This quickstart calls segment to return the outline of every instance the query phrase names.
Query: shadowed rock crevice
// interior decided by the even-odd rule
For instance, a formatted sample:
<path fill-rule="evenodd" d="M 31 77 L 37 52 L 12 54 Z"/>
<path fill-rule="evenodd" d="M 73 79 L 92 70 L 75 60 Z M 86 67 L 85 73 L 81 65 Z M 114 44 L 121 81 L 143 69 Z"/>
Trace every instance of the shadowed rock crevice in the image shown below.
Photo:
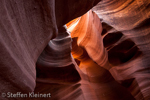
<path fill-rule="evenodd" d="M 38 62 L 36 64 L 37 77 L 37 81 L 43 82 L 54 83 L 63 83 L 61 84 L 70 83 L 75 83 L 81 80 L 80 76 L 77 70 L 76 70 L 75 66 L 72 61 L 71 52 L 71 38 L 68 33 L 66 29 L 66 26 L 64 26 L 59 29 L 59 33 L 57 37 L 49 42 L 49 43 L 41 54 L 39 58 L 38 57 Z"/>
<path fill-rule="evenodd" d="M 120 40 L 123 35 L 121 32 L 116 32 L 114 33 L 108 33 L 103 39 L 104 46 L 105 48 L 110 46 L 118 41 L 119 41 L 119 38 Z"/>
<path fill-rule="evenodd" d="M 139 50 L 135 44 L 135 43 L 128 39 L 126 40 L 125 40 L 115 46 L 108 51 L 108 58 L 110 63 L 114 65 L 118 65 L 126 62 L 133 58 L 139 51 Z"/>
<path fill-rule="evenodd" d="M 75 67 L 72 63 L 71 65 L 62 67 L 47 67 L 41 66 L 40 68 L 38 65 L 36 69 L 37 73 L 37 78 L 40 79 L 45 79 L 49 80 L 49 83 L 72 83 L 80 81 L 81 79 L 79 74 L 75 68 Z"/>

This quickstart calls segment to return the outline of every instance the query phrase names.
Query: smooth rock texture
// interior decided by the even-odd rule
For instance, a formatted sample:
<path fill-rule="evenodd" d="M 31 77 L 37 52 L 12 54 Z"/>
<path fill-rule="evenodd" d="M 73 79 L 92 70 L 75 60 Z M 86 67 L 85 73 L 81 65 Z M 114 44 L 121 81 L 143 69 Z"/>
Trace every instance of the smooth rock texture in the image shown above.
<path fill-rule="evenodd" d="M 79 0 L 55 0 L 55 6 L 56 10 L 55 8 L 56 16 L 57 24 L 58 28 L 63 26 L 65 24 L 77 17 L 79 17 L 86 13 L 88 11 L 100 1 L 102 0 L 81 0 L 83 1 Z"/>
<path fill-rule="evenodd" d="M 55 83 L 59 83 L 75 82 L 80 80 L 81 79 L 77 71 L 76 70 L 74 65 L 72 61 L 71 50 L 71 38 L 68 33 L 66 27 L 64 27 L 66 26 L 62 27 L 58 30 L 59 34 L 58 35 L 55 39 L 51 40 L 50 41 L 44 50 L 39 57 L 36 64 L 37 77 L 37 81 L 42 82 Z"/>
<path fill-rule="evenodd" d="M 106 49 L 104 48 L 101 34 L 102 32 L 102 25 L 99 18 L 98 17 L 94 12 L 90 11 L 77 20 L 74 20 L 73 24 L 67 24 L 68 28 L 71 32 L 71 37 L 73 38 L 72 49 L 72 53 L 73 57 L 79 61 L 79 67 L 84 74 L 85 75 L 89 78 L 87 79 L 83 78 L 82 80 L 86 80 L 84 81 L 85 82 L 81 81 L 81 84 L 89 84 L 97 98 L 96 100 L 121 100 L 134 100 L 133 96 L 129 93 L 127 89 L 116 82 L 108 70 L 105 70 L 108 68 L 109 70 L 110 64 L 109 66 L 108 59 Z M 73 29 L 72 27 L 74 23 L 76 25 Z"/>
<path fill-rule="evenodd" d="M 149 64 L 150 59 L 149 55 L 150 49 L 149 37 L 150 33 L 150 5 L 150 0 L 106 0 L 99 2 L 97 6 L 96 6 L 92 9 L 99 17 L 102 21 L 103 31 L 103 40 L 105 48 L 107 48 L 108 55 L 108 59 L 112 67 L 110 70 L 109 70 L 115 79 L 116 80 L 127 88 L 134 97 L 137 100 L 150 100 L 150 85 L 149 87 L 150 81 L 150 73 L 149 68 L 150 62 Z M 113 41 L 111 42 L 108 41 Z"/>
<path fill-rule="evenodd" d="M 45 49 L 45 47 L 55 51 L 54 47 L 50 48 L 47 46 L 53 46 L 57 43 L 57 39 L 50 41 L 57 36 L 58 32 L 58 28 L 57 27 L 61 28 L 64 24 L 75 18 L 84 14 L 101 0 L 85 0 L 85 2 L 79 2 L 75 3 L 75 0 L 70 1 L 68 0 L 54 1 L 56 0 L 10 0 L 12 1 L 5 0 L 1 0 L 0 3 L 0 45 L 1 47 L 0 52 L 0 87 L 1 85 L 0 92 L 0 99 L 5 100 L 10 98 L 3 98 L 1 94 L 2 93 L 12 92 L 13 93 L 19 92 L 26 93 L 34 91 L 36 83 L 36 75 L 41 77 L 40 73 L 42 73 L 42 71 L 36 73 L 36 61 L 38 66 L 40 65 L 45 66 L 47 61 L 43 60 L 42 64 L 41 56 L 45 54 L 41 52 Z M 53 67 L 58 65 L 62 67 L 70 65 L 72 72 L 76 73 L 77 80 L 80 79 L 79 75 L 75 69 L 73 64 L 71 65 L 70 56 L 71 58 L 69 46 L 65 56 L 68 59 L 63 60 L 61 56 L 57 57 L 53 51 L 52 52 L 54 53 L 50 59 L 52 58 L 58 59 L 58 64 L 55 62 L 51 62 L 55 65 Z M 66 43 L 63 47 L 70 43 L 71 38 L 66 38 Z M 76 12 L 77 9 L 73 9 L 75 5 L 78 9 L 82 8 L 81 12 Z M 66 19 L 67 13 L 71 14 Z M 46 59 L 50 57 L 46 55 Z M 70 4 L 75 4 L 71 7 Z M 66 69 L 63 69 L 65 74 Z M 68 7 L 65 9 L 67 3 Z M 47 51 L 46 54 L 51 52 Z M 87 8 L 82 6 L 88 6 Z M 58 15 L 62 13 L 62 16 Z M 72 12 L 69 11 L 71 8 Z M 37 71 L 38 69 L 40 67 L 37 67 Z M 63 4 L 60 6 L 58 5 Z M 21 98 L 14 98 L 17 99 Z"/>
<path fill-rule="evenodd" d="M 44 3 L 40 1 L 28 0 L 10 0 L 12 1 L 1 0 L 0 3 L 0 17 L 1 15 L 0 22 L 0 47 L 1 45 L 0 54 L 0 71 L 1 69 L 0 76 L 0 83 L 1 89 L 0 87 L 0 92 L 17 92 L 15 91 L 28 92 L 33 91 L 35 87 L 36 72 L 35 68 L 35 64 L 40 54 L 43 50 L 49 41 L 51 39 L 56 36 L 57 32 L 57 28 L 56 24 L 55 13 L 54 0 L 48 2 L 52 5 L 47 6 L 42 4 Z M 47 7 L 46 9 L 50 11 L 44 11 L 45 7 Z"/>
<path fill-rule="evenodd" d="M 150 0 L 1 0 L 0 3 L 0 68 L 0 100 L 75 100 L 150 100 L 150 70 L 149 66 L 150 56 L 149 50 L 150 50 L 149 38 L 150 28 Z M 17 93 L 15 92 L 27 93 L 31 92 L 40 93 L 52 93 L 50 98 L 7 98 L 2 97 L 2 93 L 8 93 L 6 92 Z"/>

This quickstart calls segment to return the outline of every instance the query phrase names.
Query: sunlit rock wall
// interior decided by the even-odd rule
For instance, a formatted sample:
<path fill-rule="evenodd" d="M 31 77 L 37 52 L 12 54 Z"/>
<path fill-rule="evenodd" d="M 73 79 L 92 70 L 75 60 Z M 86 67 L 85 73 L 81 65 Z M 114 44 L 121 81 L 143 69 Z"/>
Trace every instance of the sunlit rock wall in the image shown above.
<path fill-rule="evenodd" d="M 127 88 L 131 93 L 137 100 L 149 100 L 150 98 L 150 93 L 149 95 L 150 88 L 149 83 L 150 85 L 150 66 L 149 68 L 150 62 L 150 56 L 149 58 L 150 46 L 149 40 L 150 30 L 150 0 L 105 0 L 100 2 L 99 3 L 99 4 L 92 9 L 99 17 L 102 21 L 103 31 L 102 33 L 104 46 L 107 50 L 108 54 L 108 60 L 112 68 L 109 70 L 115 79 L 116 80 Z"/>
<path fill-rule="evenodd" d="M 0 93 L 10 92 L 14 93 L 18 92 L 27 93 L 33 91 L 43 93 L 51 93 L 52 95 L 51 100 L 135 100 L 150 100 L 150 83 L 149 52 L 150 46 L 149 42 L 150 22 L 150 0 L 77 0 L 8 0 L 0 0 L 0 71 Z M 67 31 L 65 24 L 72 20 L 71 23 L 67 24 L 69 31 Z M 0 96 L 0 100 L 9 100 L 9 98 L 4 98 Z M 35 100 L 41 99 L 43 98 L 35 98 Z M 94 6 L 93 10 L 89 10 Z M 21 98 L 15 98 L 19 100 Z"/>
<path fill-rule="evenodd" d="M 111 66 L 109 65 L 107 52 L 103 44 L 103 41 L 101 33 L 102 33 L 102 25 L 99 18 L 98 17 L 94 12 L 90 11 L 78 19 L 73 22 L 67 24 L 69 32 L 70 30 L 71 32 L 71 37 L 73 38 L 72 49 L 72 54 L 75 59 L 77 59 L 77 62 L 81 71 L 89 78 L 85 81 L 89 82 L 90 87 L 92 88 L 97 98 L 96 100 L 104 99 L 107 100 L 111 100 L 109 99 L 116 100 L 124 100 L 128 99 L 130 100 L 134 100 L 133 96 L 128 92 L 126 88 L 122 86 L 116 81 L 114 79 L 108 70 L 109 70 Z M 82 82 L 81 80 L 81 84 L 83 84 Z M 84 77 L 83 80 L 85 80 Z"/>
<path fill-rule="evenodd" d="M 148 0 L 119 0 L 121 1 L 113 0 L 104 0 L 100 2 L 92 10 L 97 14 L 101 21 L 103 30 L 99 30 L 98 36 L 96 31 L 91 31 L 94 25 L 94 20 L 90 17 L 84 16 L 78 19 L 74 25 L 70 26 L 68 25 L 71 32 L 72 38 L 76 38 L 73 40 L 76 41 L 76 45 L 73 44 L 73 48 L 72 53 L 75 59 L 78 59 L 77 62 L 79 66 L 84 73 L 88 75 L 90 73 L 88 69 L 89 69 L 88 65 L 90 65 L 90 61 L 86 61 L 88 53 L 90 59 L 100 66 L 108 70 L 116 81 L 126 88 L 134 97 L 137 100 L 143 100 L 141 99 L 149 100 L 150 98 L 149 92 L 150 90 L 149 84 L 150 80 L 149 69 L 149 40 L 150 24 L 149 26 L 150 19 L 149 21 L 150 1 Z M 86 20 L 90 20 L 92 23 L 92 27 L 88 27 L 89 22 Z M 100 29 L 101 27 L 97 23 L 95 29 L 98 25 Z M 96 72 L 99 68 L 94 68 L 97 69 L 94 74 L 97 75 Z M 84 61 L 87 64 L 83 64 Z M 84 20 L 83 22 L 80 20 Z M 78 48 L 77 50 L 77 46 L 79 46 Z M 98 23 L 98 21 L 95 22 Z"/>

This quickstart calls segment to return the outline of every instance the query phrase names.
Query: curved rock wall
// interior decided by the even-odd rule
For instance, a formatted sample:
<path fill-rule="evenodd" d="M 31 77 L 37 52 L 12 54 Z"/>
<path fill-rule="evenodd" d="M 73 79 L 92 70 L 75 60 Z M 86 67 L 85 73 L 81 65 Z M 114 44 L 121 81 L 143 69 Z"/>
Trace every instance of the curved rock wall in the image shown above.
<path fill-rule="evenodd" d="M 67 24 L 68 28 L 71 32 L 71 37 L 73 38 L 72 49 L 72 54 L 74 58 L 78 60 L 79 64 L 78 62 L 79 67 L 84 74 L 85 75 L 89 78 L 87 79 L 81 79 L 87 81 L 87 83 L 83 83 L 81 80 L 81 84 L 87 84 L 89 81 L 89 85 L 93 90 L 98 99 L 95 100 L 101 100 L 99 99 L 106 100 L 130 100 L 134 100 L 134 99 L 125 87 L 121 86 L 120 84 L 116 82 L 108 70 L 111 66 L 109 65 L 107 53 L 106 49 L 104 48 L 103 41 L 101 33 L 102 33 L 102 26 L 100 20 L 96 14 L 94 12 L 90 11 L 77 20 L 74 20 L 74 22 Z M 74 25 L 74 29 L 73 27 Z M 111 92 L 111 96 L 110 94 Z"/>
<path fill-rule="evenodd" d="M 149 5 L 150 1 L 140 0 L 119 0 L 121 1 L 113 0 L 107 0 L 99 2 L 92 10 L 99 16 L 102 23 L 103 31 L 99 30 L 97 34 L 95 26 L 93 31 L 94 22 L 96 18 L 92 19 L 91 17 L 86 17 L 90 14 L 85 15 L 79 19 L 76 23 L 68 28 L 70 29 L 72 38 L 75 38 L 74 41 L 77 41 L 77 44 L 73 44 L 73 48 L 72 53 L 75 59 L 77 59 L 80 61 L 77 61 L 82 71 L 86 74 L 91 73 L 89 72 L 93 70 L 88 70 L 88 65 L 90 65 L 90 61 L 85 60 L 90 57 L 90 59 L 98 64 L 99 66 L 109 70 L 109 71 L 115 79 L 118 82 L 127 89 L 133 95 L 136 100 L 143 100 L 141 99 L 149 100 L 150 98 L 149 92 L 150 88 L 148 84 L 150 84 L 149 77 L 149 30 L 150 32 L 149 23 L 149 12 L 150 10 Z M 92 71 L 95 76 L 98 69 L 99 68 L 94 68 L 97 69 Z M 99 26 L 98 28 L 102 27 L 98 25 L 98 19 L 96 22 L 96 26 Z M 89 27 L 91 22 L 93 27 Z M 83 64 L 85 61 L 88 64 Z M 88 53 L 89 57 L 87 57 Z M 101 62 L 105 61 L 105 63 Z"/>
<path fill-rule="evenodd" d="M 150 0 L 107 0 L 99 2 L 99 4 L 92 9 L 99 17 L 102 21 L 103 27 L 103 34 L 104 40 L 103 38 L 104 45 L 107 49 L 109 62 L 111 63 L 112 68 L 109 70 L 117 81 L 124 85 L 125 85 L 134 97 L 138 100 L 149 100 L 150 98 L 149 92 L 150 90 L 149 83 L 150 85 L 149 64 L 149 59 L 150 61 L 149 52 L 149 43 L 150 23 L 149 25 L 150 19 L 149 21 L 150 15 Z M 108 42 L 113 41 L 110 43 Z M 129 84 L 127 85 L 124 84 Z"/>
<path fill-rule="evenodd" d="M 1 0 L 0 3 L 1 8 L 0 11 L 0 45 L 1 47 L 0 52 L 0 71 L 1 69 L 0 76 L 0 83 L 1 89 L 0 87 L 0 92 L 14 92 L 19 91 L 26 92 L 33 91 L 35 87 L 36 72 L 35 68 L 35 64 L 40 54 L 43 50 L 49 41 L 57 33 L 57 28 L 56 24 L 55 15 L 54 0 L 48 2 L 52 4 L 48 6 L 43 6 L 42 2 L 38 1 L 30 0 L 15 0 L 17 1 L 11 0 L 12 1 Z M 47 7 L 47 9 L 51 10 L 51 12 L 46 12 L 44 7 Z M 49 15 L 45 16 L 47 13 L 51 13 Z"/>
<path fill-rule="evenodd" d="M 44 93 L 51 92 L 53 100 L 108 100 L 150 100 L 149 90 L 150 92 L 149 63 L 150 58 L 149 55 L 149 51 L 150 15 L 150 0 L 86 0 L 82 1 L 78 0 L 10 0 L 12 1 L 1 0 L 0 3 L 0 47 L 1 45 L 0 54 L 0 93 L 10 92 L 14 93 L 18 92 L 27 93 L 32 91 Z M 72 21 L 71 23 L 67 24 L 71 33 L 71 38 L 64 25 L 71 20 L 82 15 L 83 16 Z M 94 6 L 95 6 L 92 10 L 87 13 L 85 13 Z M 5 100 L 10 98 L 2 98 L 0 95 L 0 99 Z M 72 44 L 72 52 L 71 49 L 71 40 Z M 75 60 L 72 58 L 72 54 Z M 21 98 L 15 98 L 19 100 Z"/>
<path fill-rule="evenodd" d="M 64 27 L 66 26 L 62 27 L 58 30 L 59 32 L 58 36 L 55 39 L 51 40 L 50 41 L 44 50 L 39 57 L 36 64 L 37 77 L 37 81 L 39 82 L 56 83 L 65 83 L 69 82 L 73 83 L 79 81 L 80 79 L 80 77 L 77 71 L 76 70 L 74 65 L 72 61 L 71 52 L 71 38 L 68 33 L 66 27 Z"/>
<path fill-rule="evenodd" d="M 0 93 L 4 92 L 29 92 L 34 91 L 35 86 L 36 74 L 36 68 L 35 68 L 37 60 L 38 60 L 38 64 L 42 65 L 43 66 L 47 65 L 47 61 L 44 62 L 45 59 L 54 59 L 52 58 L 58 59 L 59 62 L 60 61 L 59 66 L 67 66 L 65 62 L 70 63 L 70 58 L 67 58 L 69 55 L 70 57 L 70 51 L 67 51 L 65 56 L 68 60 L 64 60 L 60 60 L 63 56 L 54 57 L 50 57 L 44 54 L 50 54 L 50 55 L 53 56 L 57 54 L 52 51 L 57 51 L 55 47 L 56 46 L 61 42 L 58 43 L 58 39 L 51 41 L 50 40 L 56 37 L 58 33 L 58 31 L 57 27 L 61 28 L 64 24 L 73 19 L 84 14 L 85 13 L 100 1 L 101 0 L 85 0 L 85 2 L 80 2 L 79 0 L 76 4 L 76 0 L 71 0 L 73 1 L 67 0 L 12 0 L 1 0 L 0 3 L 0 17 L 1 15 L 0 22 L 0 47 L 1 45 L 0 54 L 0 84 L 1 88 L 0 89 Z M 43 61 L 39 60 L 43 57 L 37 58 L 39 57 L 41 53 L 46 57 Z M 69 43 L 63 45 L 63 42 L 61 45 L 65 46 L 69 44 L 71 40 L 66 38 L 66 42 L 68 42 Z M 51 55 L 51 51 L 45 51 L 48 49 L 55 53 Z M 82 8 L 81 12 L 77 12 L 77 9 L 79 9 Z M 84 6 L 88 6 L 88 8 L 82 7 L 82 5 Z M 55 65 L 57 65 L 56 62 L 52 62 Z M 68 18 L 65 17 L 69 14 L 71 15 L 67 17 Z M 42 53 L 43 49 L 45 52 L 47 53 Z M 65 52 L 65 49 L 61 50 Z M 75 6 L 70 6 L 71 4 Z M 52 45 L 53 47 L 51 48 L 50 48 Z M 66 18 L 66 20 L 63 19 Z M 45 50 L 44 49 L 46 46 Z M 60 54 L 59 50 L 58 51 Z M 37 76 L 39 75 L 38 73 Z"/>

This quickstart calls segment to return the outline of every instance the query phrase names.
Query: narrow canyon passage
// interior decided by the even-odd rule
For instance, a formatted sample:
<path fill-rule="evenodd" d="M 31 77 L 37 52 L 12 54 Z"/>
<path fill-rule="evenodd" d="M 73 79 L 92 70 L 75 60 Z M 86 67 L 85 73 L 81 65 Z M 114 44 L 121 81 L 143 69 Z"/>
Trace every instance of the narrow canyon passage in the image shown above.
<path fill-rule="evenodd" d="M 12 1 L 1 0 L 0 3 L 0 47 L 1 45 L 0 54 L 0 100 L 150 100 L 150 44 L 149 40 L 150 28 L 150 0 L 71 0 L 10 0 Z M 44 97 L 45 94 L 48 97 Z"/>

